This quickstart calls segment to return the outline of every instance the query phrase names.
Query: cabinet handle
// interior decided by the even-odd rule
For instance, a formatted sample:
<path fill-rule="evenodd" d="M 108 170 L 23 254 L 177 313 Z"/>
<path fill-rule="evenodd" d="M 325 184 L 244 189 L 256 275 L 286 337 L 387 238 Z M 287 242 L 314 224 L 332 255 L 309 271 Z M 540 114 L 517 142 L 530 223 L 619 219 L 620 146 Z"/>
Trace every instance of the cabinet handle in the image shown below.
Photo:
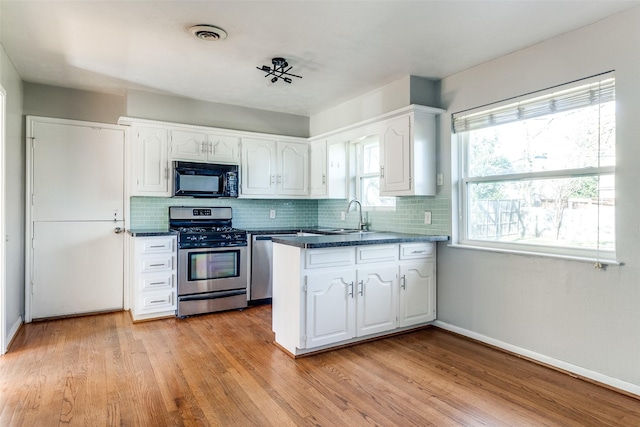
<path fill-rule="evenodd" d="M 363 296 L 364 288 L 364 283 L 362 280 L 358 283 L 359 287 L 359 292 L 358 292 L 360 296 Z"/>
<path fill-rule="evenodd" d="M 425 253 L 428 251 L 424 250 L 415 250 L 411 253 L 418 254 Z"/>
<path fill-rule="evenodd" d="M 380 178 L 383 179 L 384 179 L 384 166 L 381 166 L 380 169 Z"/>
<path fill-rule="evenodd" d="M 167 167 L 165 167 L 165 172 L 164 179 L 167 180 L 169 179 L 169 168 Z"/>
<path fill-rule="evenodd" d="M 275 182 L 275 175 L 271 175 L 270 183 L 272 186 Z"/>
<path fill-rule="evenodd" d="M 401 288 L 404 290 L 406 290 L 406 276 L 404 275 L 402 275 L 401 279 L 402 283 Z"/>
<path fill-rule="evenodd" d="M 282 183 L 282 177 L 281 175 L 277 175 L 277 183 L 280 184 Z"/>
<path fill-rule="evenodd" d="M 202 141 L 201 144 L 201 151 L 204 155 L 206 152 L 207 145 L 205 141 Z"/>
<path fill-rule="evenodd" d="M 158 267 L 163 266 L 166 264 L 150 264 L 150 267 Z"/>
<path fill-rule="evenodd" d="M 324 173 L 322 176 L 322 183 L 323 185 L 326 184 L 326 176 Z"/>
<path fill-rule="evenodd" d="M 153 300 L 149 302 L 150 304 L 163 303 L 166 301 L 164 300 Z"/>
<path fill-rule="evenodd" d="M 166 282 L 153 282 L 148 284 L 150 285 L 148 286 L 153 286 L 162 285 Z"/>
<path fill-rule="evenodd" d="M 353 290 L 354 284 L 352 281 L 349 285 L 350 290 L 348 295 L 353 298 L 354 296 Z"/>

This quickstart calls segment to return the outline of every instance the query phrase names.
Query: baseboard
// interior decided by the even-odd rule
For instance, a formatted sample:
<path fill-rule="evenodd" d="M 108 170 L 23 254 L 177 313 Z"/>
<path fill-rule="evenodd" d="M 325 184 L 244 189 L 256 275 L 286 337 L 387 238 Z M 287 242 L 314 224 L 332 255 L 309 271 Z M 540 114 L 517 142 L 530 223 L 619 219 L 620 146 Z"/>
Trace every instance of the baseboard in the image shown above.
<path fill-rule="evenodd" d="M 5 354 L 8 350 L 10 346 L 17 334 L 20 328 L 23 324 L 23 320 L 21 316 L 19 316 L 16 321 L 12 326 L 9 331 L 6 338 L 6 344 L 5 348 L 2 349 L 2 354 Z"/>
<path fill-rule="evenodd" d="M 471 331 L 437 320 L 432 324 L 440 328 L 469 338 L 503 350 L 564 372 L 571 375 L 593 382 L 631 396 L 640 399 L 640 385 L 634 384 L 593 371 L 541 354 Z"/>

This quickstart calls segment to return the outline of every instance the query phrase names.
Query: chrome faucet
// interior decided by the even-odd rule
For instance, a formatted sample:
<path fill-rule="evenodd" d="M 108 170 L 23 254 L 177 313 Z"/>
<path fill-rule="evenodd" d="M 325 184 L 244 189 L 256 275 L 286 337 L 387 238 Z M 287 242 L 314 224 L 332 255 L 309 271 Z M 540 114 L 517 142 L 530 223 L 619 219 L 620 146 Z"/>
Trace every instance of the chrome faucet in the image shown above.
<path fill-rule="evenodd" d="M 352 199 L 349 203 L 347 209 L 347 213 L 349 213 L 351 208 L 352 203 L 356 203 L 359 209 L 359 222 L 358 226 L 359 230 L 366 230 L 366 229 L 368 225 L 363 219 L 362 212 L 362 206 L 360 202 L 356 199 Z"/>

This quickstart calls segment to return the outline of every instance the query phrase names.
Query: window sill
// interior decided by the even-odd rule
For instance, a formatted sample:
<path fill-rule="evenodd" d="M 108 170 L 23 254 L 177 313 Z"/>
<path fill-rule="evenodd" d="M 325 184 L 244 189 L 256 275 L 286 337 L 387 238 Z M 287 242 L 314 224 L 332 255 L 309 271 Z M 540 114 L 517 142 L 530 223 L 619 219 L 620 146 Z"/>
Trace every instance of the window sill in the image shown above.
<path fill-rule="evenodd" d="M 531 251 L 518 250 L 503 248 L 497 248 L 455 243 L 451 243 L 446 246 L 457 249 L 465 249 L 489 252 L 510 254 L 526 256 L 540 257 L 560 259 L 574 261 L 591 263 L 595 264 L 599 262 L 601 264 L 605 267 L 609 265 L 616 266 L 622 266 L 624 263 L 614 259 L 588 257 L 551 253 L 546 253 Z"/>

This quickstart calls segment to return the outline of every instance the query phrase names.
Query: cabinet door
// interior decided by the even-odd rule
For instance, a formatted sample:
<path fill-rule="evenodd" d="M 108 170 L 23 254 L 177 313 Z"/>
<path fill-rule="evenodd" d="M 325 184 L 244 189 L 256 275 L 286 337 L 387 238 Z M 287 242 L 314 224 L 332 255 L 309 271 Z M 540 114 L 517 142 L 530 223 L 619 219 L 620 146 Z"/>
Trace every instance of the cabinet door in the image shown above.
<path fill-rule="evenodd" d="M 171 131 L 171 157 L 173 160 L 194 161 L 205 161 L 207 154 L 206 136 L 204 133 L 200 133 L 185 131 L 175 131 Z"/>
<path fill-rule="evenodd" d="M 242 142 L 241 184 L 241 191 L 242 195 L 275 195 L 276 191 L 276 141 L 246 138 Z"/>
<path fill-rule="evenodd" d="M 411 189 L 411 144 L 410 119 L 407 115 L 389 121 L 384 124 L 380 144 L 380 158 L 381 170 L 380 195 L 386 195 L 393 196 L 395 191 L 406 191 Z"/>
<path fill-rule="evenodd" d="M 327 142 L 323 140 L 321 141 L 315 141 L 310 144 L 310 195 L 313 197 L 323 197 L 327 195 Z"/>
<path fill-rule="evenodd" d="M 305 276 L 306 284 L 306 341 L 302 343 L 304 348 L 313 348 L 353 338 L 355 334 L 355 272 L 351 269 L 338 269 L 330 272 L 310 275 Z"/>
<path fill-rule="evenodd" d="M 240 142 L 239 138 L 219 135 L 208 135 L 208 160 L 213 162 L 238 164 L 240 159 Z"/>
<path fill-rule="evenodd" d="M 166 197 L 170 196 L 169 175 L 168 146 L 168 132 L 166 129 L 141 127 L 136 129 L 136 161 L 133 167 L 136 169 L 133 175 L 136 179 L 133 191 L 133 195 L 153 196 L 161 196 Z"/>
<path fill-rule="evenodd" d="M 400 309 L 399 326 L 404 327 L 431 321 L 436 318 L 436 294 L 434 268 L 434 263 L 431 261 L 427 262 L 416 262 L 404 263 L 400 265 Z"/>
<path fill-rule="evenodd" d="M 307 143 L 287 142 L 278 142 L 278 173 L 277 180 L 278 194 L 302 196 L 308 195 L 309 159 L 309 147 Z"/>
<path fill-rule="evenodd" d="M 396 297 L 398 293 L 398 270 L 397 266 L 380 267 L 375 265 L 370 267 L 357 269 L 356 296 L 357 305 L 356 309 L 357 317 L 356 336 L 362 336 L 394 329 L 397 327 L 397 301 Z"/>

